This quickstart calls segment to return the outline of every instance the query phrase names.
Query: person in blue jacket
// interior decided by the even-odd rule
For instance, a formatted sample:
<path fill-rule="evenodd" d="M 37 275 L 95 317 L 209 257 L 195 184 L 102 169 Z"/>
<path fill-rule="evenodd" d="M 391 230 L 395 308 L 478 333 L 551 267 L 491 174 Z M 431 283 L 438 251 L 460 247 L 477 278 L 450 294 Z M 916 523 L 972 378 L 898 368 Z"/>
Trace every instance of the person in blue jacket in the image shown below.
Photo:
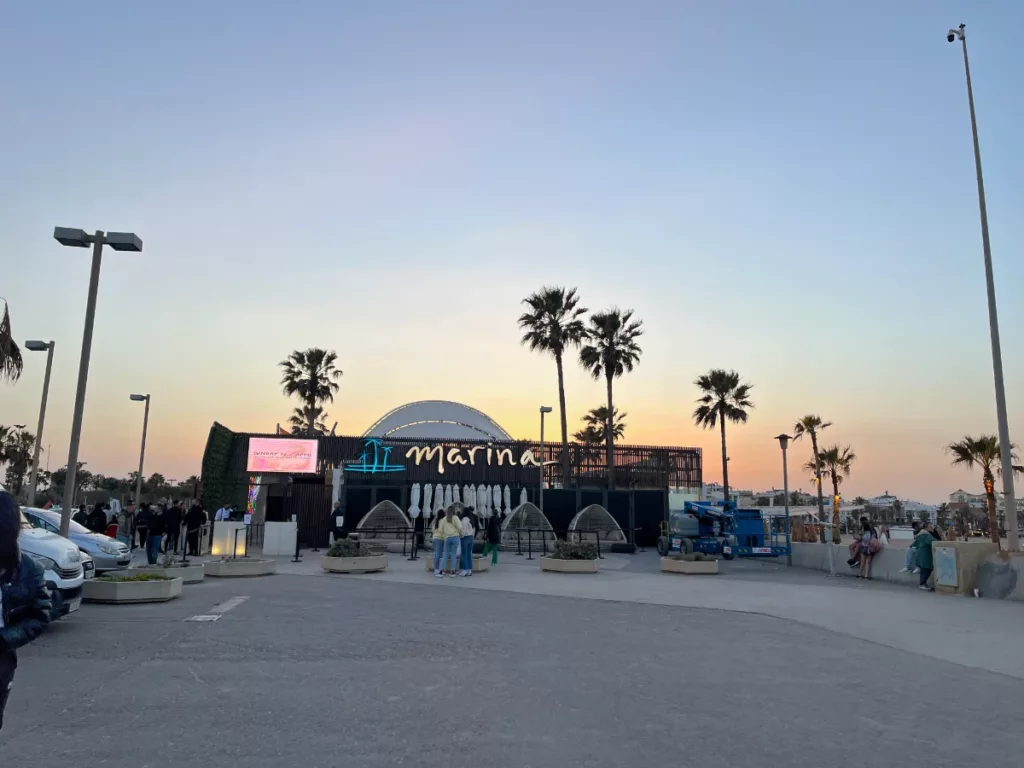
<path fill-rule="evenodd" d="M 8 493 L 0 491 L 0 730 L 3 726 L 3 714 L 9 698 L 18 661 L 16 651 L 39 636 L 50 621 L 51 599 L 45 584 L 44 569 L 31 556 L 20 551 L 18 539 L 21 528 L 21 514 L 16 500 Z"/>

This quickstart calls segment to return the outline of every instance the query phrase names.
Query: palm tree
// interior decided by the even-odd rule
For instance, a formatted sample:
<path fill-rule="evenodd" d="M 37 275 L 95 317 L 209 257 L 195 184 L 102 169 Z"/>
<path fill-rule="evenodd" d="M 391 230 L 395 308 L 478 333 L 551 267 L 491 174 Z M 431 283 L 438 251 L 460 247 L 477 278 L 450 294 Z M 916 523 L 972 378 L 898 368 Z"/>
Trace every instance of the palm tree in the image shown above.
<path fill-rule="evenodd" d="M 821 451 L 816 461 L 809 461 L 804 468 L 814 474 L 820 467 L 823 474 L 831 479 L 833 487 L 833 509 L 832 513 L 833 543 L 840 543 L 840 503 L 839 486 L 844 478 L 848 478 L 851 474 L 852 464 L 856 457 L 849 446 L 842 449 L 836 444 Z"/>
<path fill-rule="evenodd" d="M 0 379 L 7 379 L 12 382 L 18 381 L 23 369 L 23 362 L 20 350 L 12 335 L 11 324 L 7 302 L 4 300 L 2 319 L 0 319 Z"/>
<path fill-rule="evenodd" d="M 817 439 L 819 433 L 831 425 L 831 422 L 824 422 L 818 415 L 806 415 L 797 421 L 794 427 L 794 439 L 798 439 L 806 434 L 810 436 L 812 447 L 812 460 L 815 464 L 814 473 L 817 487 L 818 505 L 818 518 L 820 522 L 824 523 L 824 510 L 822 486 L 822 469 L 820 461 Z M 819 539 L 823 544 L 825 540 L 823 524 L 819 531 Z"/>
<path fill-rule="evenodd" d="M 622 311 L 616 308 L 602 312 L 596 312 L 590 316 L 586 336 L 587 343 L 580 349 L 580 364 L 597 380 L 604 376 L 606 383 L 607 405 L 605 434 L 606 456 L 609 488 L 614 488 L 614 452 L 613 445 L 614 427 L 612 420 L 615 413 L 613 393 L 613 380 L 624 373 L 632 371 L 643 352 L 636 341 L 643 333 L 641 320 L 633 320 L 633 310 Z"/>
<path fill-rule="evenodd" d="M 569 481 L 569 466 L 568 433 L 564 383 L 563 356 L 567 348 L 580 345 L 587 332 L 581 317 L 587 312 L 587 308 L 578 306 L 579 300 L 575 288 L 567 290 L 563 287 L 544 287 L 522 301 L 531 308 L 520 316 L 517 324 L 524 331 L 521 342 L 533 351 L 541 351 L 549 353 L 555 358 L 558 382 L 562 446 L 562 472 L 563 484 L 567 485 Z"/>
<path fill-rule="evenodd" d="M 982 471 L 987 504 L 989 532 L 991 540 L 1000 546 L 1000 533 L 996 511 L 997 505 L 995 491 L 995 474 L 1005 471 L 1001 464 L 999 439 L 994 435 L 983 435 L 977 438 L 966 436 L 961 440 L 948 445 L 946 449 L 953 457 L 952 463 L 971 469 L 979 467 Z M 1008 519 L 1016 523 L 1015 510 L 1008 510 Z M 1011 460 L 1018 460 L 1014 452 L 1016 445 L 1011 445 Z M 1021 472 L 1024 468 L 1013 466 L 1012 471 Z"/>
<path fill-rule="evenodd" d="M 580 442 L 591 444 L 600 444 L 605 442 L 605 432 L 608 421 L 607 414 L 607 407 L 602 405 L 592 409 L 581 419 L 585 426 L 573 435 L 574 439 Z M 622 439 L 626 425 L 625 418 L 628 414 L 624 412 L 620 413 L 616 407 L 613 417 L 613 442 Z"/>
<path fill-rule="evenodd" d="M 327 402 L 333 402 L 334 396 L 340 387 L 336 380 L 342 376 L 343 372 L 335 366 L 337 356 L 335 352 L 317 348 L 311 348 L 304 351 L 293 351 L 290 356 L 279 364 L 283 371 L 281 383 L 285 394 L 298 396 L 302 404 L 299 410 L 301 414 L 301 424 L 307 436 L 314 436 L 318 429 L 318 420 L 322 420 L 326 415 L 321 406 Z M 291 423 L 295 423 L 293 415 Z"/>
<path fill-rule="evenodd" d="M 327 432 L 326 425 L 322 419 L 323 409 L 316 407 L 311 410 L 305 411 L 300 408 L 294 408 L 293 413 L 289 418 L 292 435 L 300 436 L 308 433 L 308 419 L 312 417 L 315 432 L 323 434 Z"/>
<path fill-rule="evenodd" d="M 697 426 L 707 429 L 713 429 L 718 423 L 721 434 L 724 501 L 729 502 L 728 459 L 726 437 L 726 420 L 736 423 L 746 423 L 748 416 L 746 409 L 755 407 L 748 395 L 753 385 L 741 383 L 739 374 L 735 371 L 726 371 L 722 369 L 712 369 L 696 379 L 695 384 L 704 394 L 697 400 L 698 406 L 692 414 Z"/>

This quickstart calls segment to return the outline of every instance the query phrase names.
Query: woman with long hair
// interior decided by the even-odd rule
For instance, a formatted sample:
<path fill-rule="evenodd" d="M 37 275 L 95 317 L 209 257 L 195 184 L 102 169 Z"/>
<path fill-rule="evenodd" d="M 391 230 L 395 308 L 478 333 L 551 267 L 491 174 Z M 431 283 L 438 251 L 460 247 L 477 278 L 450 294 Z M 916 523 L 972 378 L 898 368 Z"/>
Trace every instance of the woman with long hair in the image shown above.
<path fill-rule="evenodd" d="M 51 600 L 45 585 L 44 570 L 31 556 L 20 551 L 18 539 L 21 528 L 21 514 L 17 502 L 10 494 L 0 491 L 0 730 L 3 725 L 3 713 L 12 688 L 17 662 L 16 650 L 38 637 L 50 621 Z"/>
<path fill-rule="evenodd" d="M 438 514 L 435 518 L 431 530 L 434 554 L 433 557 L 433 568 L 436 576 L 442 576 L 441 565 L 441 560 L 444 549 L 444 539 L 440 531 L 440 525 L 445 516 Z"/>
<path fill-rule="evenodd" d="M 444 542 L 444 550 L 441 560 L 441 571 L 436 571 L 436 575 L 441 576 L 446 562 L 450 562 L 450 573 L 451 577 L 457 576 L 460 545 L 462 536 L 462 528 L 460 519 L 456 515 L 457 507 L 453 504 L 448 506 L 438 528 L 438 532 Z"/>
<path fill-rule="evenodd" d="M 860 540 L 860 562 L 858 578 L 871 580 L 870 567 L 872 556 L 878 549 L 879 545 L 877 532 L 868 519 L 862 517 L 862 530 Z"/>

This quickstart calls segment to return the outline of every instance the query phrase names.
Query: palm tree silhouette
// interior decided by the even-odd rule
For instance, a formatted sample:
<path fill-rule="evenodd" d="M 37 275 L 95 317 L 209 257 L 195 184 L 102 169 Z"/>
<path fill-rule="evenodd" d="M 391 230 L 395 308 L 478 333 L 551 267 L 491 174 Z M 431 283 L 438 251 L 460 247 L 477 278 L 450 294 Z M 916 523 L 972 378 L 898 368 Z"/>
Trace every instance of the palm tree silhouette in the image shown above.
<path fill-rule="evenodd" d="M 724 501 L 729 502 L 728 459 L 726 437 L 726 420 L 736 423 L 746 423 L 748 416 L 746 409 L 755 407 L 748 396 L 753 385 L 741 383 L 739 374 L 735 371 L 727 371 L 723 369 L 712 369 L 696 379 L 695 384 L 704 393 L 697 400 L 698 406 L 692 414 L 696 425 L 709 430 L 719 424 L 721 435 Z"/>
<path fill-rule="evenodd" d="M 952 464 L 962 466 L 972 469 L 977 467 L 982 470 L 987 506 L 990 538 L 998 547 L 1000 543 L 1000 533 L 997 517 L 997 507 L 995 489 L 995 473 L 1001 474 L 1004 470 L 1001 464 L 999 438 L 993 435 L 983 435 L 977 438 L 966 436 L 961 440 L 948 445 L 946 450 L 953 456 Z M 1008 524 L 1017 524 L 1016 510 L 1006 510 Z M 1024 472 L 1024 467 L 1012 466 L 1012 472 Z M 1011 459 L 1017 461 L 1017 455 L 1011 452 Z M 1017 445 L 1011 445 L 1011 451 L 1016 450 Z"/>
<path fill-rule="evenodd" d="M 636 340 L 643 334 L 642 321 L 633 319 L 633 310 L 622 311 L 616 308 L 591 314 L 586 332 L 587 343 L 580 351 L 580 364 L 597 380 L 604 376 L 606 384 L 607 404 L 605 435 L 608 487 L 614 489 L 614 452 L 613 443 L 614 427 L 612 420 L 615 411 L 613 393 L 613 380 L 624 373 L 632 371 L 638 363 L 642 351 Z"/>
<path fill-rule="evenodd" d="M 840 505 L 839 486 L 845 478 L 850 477 L 853 461 L 857 458 L 850 446 L 841 449 L 837 444 L 822 450 L 817 457 L 817 461 L 808 461 L 804 468 L 813 473 L 820 469 L 823 475 L 831 479 L 833 487 L 833 506 L 832 515 L 833 543 L 841 543 L 840 526 Z"/>
<path fill-rule="evenodd" d="M 323 421 L 326 414 L 321 406 L 327 402 L 333 402 L 334 395 L 339 389 L 339 384 L 335 381 L 342 376 L 343 372 L 335 367 L 337 356 L 335 352 L 317 348 L 310 348 L 304 351 L 294 351 L 278 365 L 284 370 L 281 382 L 285 395 L 298 395 L 303 407 L 296 409 L 290 420 L 293 426 L 293 433 L 305 431 L 306 436 L 313 436 L 319 432 L 327 432 Z"/>
<path fill-rule="evenodd" d="M 815 478 L 817 487 L 818 505 L 818 518 L 820 522 L 824 523 L 824 511 L 822 485 L 822 469 L 817 440 L 819 433 L 831 425 L 831 422 L 824 422 L 820 416 L 809 414 L 798 420 L 794 426 L 794 439 L 798 439 L 806 434 L 810 436 L 812 447 L 812 460 L 815 464 Z M 825 543 L 824 524 L 819 529 L 819 541 Z"/>
<path fill-rule="evenodd" d="M 579 298 L 574 288 L 567 290 L 563 287 L 544 287 L 523 300 L 530 310 L 522 314 L 517 323 L 524 332 L 521 342 L 532 350 L 550 353 L 555 359 L 557 372 L 562 444 L 561 452 L 562 476 L 563 485 L 569 485 L 569 467 L 568 432 L 564 385 L 563 356 L 567 348 L 580 345 L 586 333 L 581 317 L 589 310 L 579 306 Z"/>

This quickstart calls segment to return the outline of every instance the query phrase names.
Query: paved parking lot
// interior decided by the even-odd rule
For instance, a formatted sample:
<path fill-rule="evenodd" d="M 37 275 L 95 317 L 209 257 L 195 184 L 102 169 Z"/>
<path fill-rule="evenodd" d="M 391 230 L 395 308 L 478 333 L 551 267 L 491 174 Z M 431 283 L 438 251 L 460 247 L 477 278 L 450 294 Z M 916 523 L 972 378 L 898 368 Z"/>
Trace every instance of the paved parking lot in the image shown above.
<path fill-rule="evenodd" d="M 417 584 L 323 575 L 281 575 L 255 580 L 206 581 L 167 605 L 86 607 L 24 652 L 2 742 L 3 764 L 47 766 L 397 766 L 661 766 L 673 764 L 819 766 L 1019 766 L 1024 747 L 1022 681 L 787 620 L 748 613 L 464 588 L 455 580 L 429 580 Z M 216 622 L 196 623 L 184 619 L 223 610 Z"/>

